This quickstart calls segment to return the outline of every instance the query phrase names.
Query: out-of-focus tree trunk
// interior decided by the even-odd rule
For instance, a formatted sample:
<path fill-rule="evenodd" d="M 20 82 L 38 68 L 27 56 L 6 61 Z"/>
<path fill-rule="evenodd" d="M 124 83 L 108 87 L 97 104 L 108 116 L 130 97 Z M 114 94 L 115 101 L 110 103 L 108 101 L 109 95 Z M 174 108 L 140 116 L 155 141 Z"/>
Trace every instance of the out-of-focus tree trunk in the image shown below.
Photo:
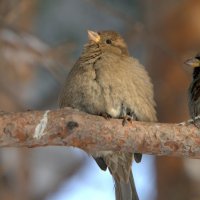
<path fill-rule="evenodd" d="M 152 0 L 147 2 L 143 0 L 143 5 L 146 9 L 147 14 L 146 17 L 147 32 L 148 54 L 147 52 L 149 66 L 153 66 L 150 71 L 155 84 L 156 100 L 158 104 L 158 113 L 159 121 L 166 122 L 178 122 L 189 118 L 187 103 L 187 90 L 189 83 L 188 76 L 183 64 L 184 60 L 191 52 L 188 52 L 189 48 L 191 51 L 198 47 L 200 40 L 200 26 L 198 22 L 200 15 L 199 8 L 200 10 L 200 2 L 194 0 L 176 1 L 154 1 Z M 157 182 L 158 200 L 191 200 L 198 195 L 197 194 L 192 186 L 194 185 L 193 181 L 186 173 L 184 167 L 184 163 L 182 159 L 178 158 L 157 157 L 156 161 L 157 171 Z"/>

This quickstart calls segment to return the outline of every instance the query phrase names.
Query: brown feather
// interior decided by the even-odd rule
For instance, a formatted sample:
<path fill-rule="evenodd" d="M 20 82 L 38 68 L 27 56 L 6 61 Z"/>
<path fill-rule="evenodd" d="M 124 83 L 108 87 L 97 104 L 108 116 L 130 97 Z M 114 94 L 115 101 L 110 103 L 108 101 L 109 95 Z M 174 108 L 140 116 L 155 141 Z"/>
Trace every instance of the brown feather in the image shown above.
<path fill-rule="evenodd" d="M 86 44 L 80 57 L 72 69 L 67 78 L 59 100 L 60 107 L 70 106 L 89 113 L 97 115 L 101 114 L 105 114 L 114 118 L 120 118 L 124 117 L 124 110 L 126 115 L 133 115 L 140 121 L 157 121 L 153 93 L 153 86 L 147 72 L 137 59 L 130 57 L 128 51 L 127 46 L 122 37 L 118 33 L 111 31 L 103 31 L 98 33 L 101 36 L 99 42 L 90 41 Z M 133 153 L 127 153 L 106 151 L 102 151 L 94 154 L 95 159 L 101 169 L 105 170 L 107 166 L 115 181 L 116 199 L 119 200 L 129 200 L 138 199 L 135 188 L 131 169 L 133 157 Z M 139 161 L 139 156 L 137 161 Z"/>

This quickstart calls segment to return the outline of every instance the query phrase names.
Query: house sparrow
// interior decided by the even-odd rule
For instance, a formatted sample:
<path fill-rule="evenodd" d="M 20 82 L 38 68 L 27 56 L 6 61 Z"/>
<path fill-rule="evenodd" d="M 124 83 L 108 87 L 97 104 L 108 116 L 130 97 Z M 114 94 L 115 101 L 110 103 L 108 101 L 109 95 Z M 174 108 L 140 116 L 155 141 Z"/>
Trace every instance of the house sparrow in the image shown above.
<path fill-rule="evenodd" d="M 130 57 L 126 43 L 120 35 L 113 31 L 102 31 L 98 32 L 88 31 L 89 42 L 84 47 L 82 54 L 73 67 L 68 76 L 60 95 L 59 102 L 60 107 L 72 107 L 91 114 L 115 118 L 124 118 L 123 123 L 130 119 L 141 121 L 157 121 L 155 108 L 155 104 L 152 84 L 147 72 L 137 59 Z M 102 152 L 97 152 L 92 155 L 101 169 L 105 170 L 108 168 L 115 181 L 115 192 L 117 200 L 138 200 L 138 196 L 135 187 L 131 168 L 133 157 L 133 153 L 129 153 L 106 151 L 100 151 Z M 142 155 L 136 152 L 135 157 L 136 162 L 140 162 Z"/>
<path fill-rule="evenodd" d="M 186 61 L 185 63 L 190 66 L 193 67 L 193 79 L 189 87 L 189 104 L 188 102 L 190 114 L 193 120 L 194 120 L 194 124 L 198 127 L 200 127 L 200 125 L 199 120 L 195 119 L 199 114 L 200 116 L 200 54 L 198 54 L 194 57 L 196 58 L 192 58 Z"/>

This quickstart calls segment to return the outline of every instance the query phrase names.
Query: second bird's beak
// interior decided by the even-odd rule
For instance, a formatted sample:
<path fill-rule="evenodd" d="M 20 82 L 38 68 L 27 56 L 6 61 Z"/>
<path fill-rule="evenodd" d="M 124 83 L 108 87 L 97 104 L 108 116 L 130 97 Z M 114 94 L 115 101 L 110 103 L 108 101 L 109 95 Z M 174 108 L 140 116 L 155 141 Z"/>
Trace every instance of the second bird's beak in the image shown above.
<path fill-rule="evenodd" d="M 189 59 L 184 63 L 194 68 L 196 67 L 200 67 L 200 60 L 199 60 L 196 58 L 193 58 Z"/>
<path fill-rule="evenodd" d="M 88 36 L 89 40 L 94 41 L 92 42 L 98 43 L 100 41 L 100 37 L 98 33 L 93 31 L 88 30 Z"/>

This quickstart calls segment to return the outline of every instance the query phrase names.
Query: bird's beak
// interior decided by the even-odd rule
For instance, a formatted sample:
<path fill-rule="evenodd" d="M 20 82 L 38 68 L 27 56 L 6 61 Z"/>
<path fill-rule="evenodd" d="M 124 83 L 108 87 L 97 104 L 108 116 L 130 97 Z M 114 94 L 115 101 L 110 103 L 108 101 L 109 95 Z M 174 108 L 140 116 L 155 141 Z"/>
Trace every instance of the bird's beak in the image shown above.
<path fill-rule="evenodd" d="M 194 68 L 196 67 L 200 67 L 200 60 L 199 60 L 196 58 L 193 58 L 189 59 L 184 63 Z"/>
<path fill-rule="evenodd" d="M 94 41 L 92 42 L 98 43 L 100 41 L 100 37 L 98 33 L 93 31 L 88 30 L 88 36 L 89 40 Z"/>

